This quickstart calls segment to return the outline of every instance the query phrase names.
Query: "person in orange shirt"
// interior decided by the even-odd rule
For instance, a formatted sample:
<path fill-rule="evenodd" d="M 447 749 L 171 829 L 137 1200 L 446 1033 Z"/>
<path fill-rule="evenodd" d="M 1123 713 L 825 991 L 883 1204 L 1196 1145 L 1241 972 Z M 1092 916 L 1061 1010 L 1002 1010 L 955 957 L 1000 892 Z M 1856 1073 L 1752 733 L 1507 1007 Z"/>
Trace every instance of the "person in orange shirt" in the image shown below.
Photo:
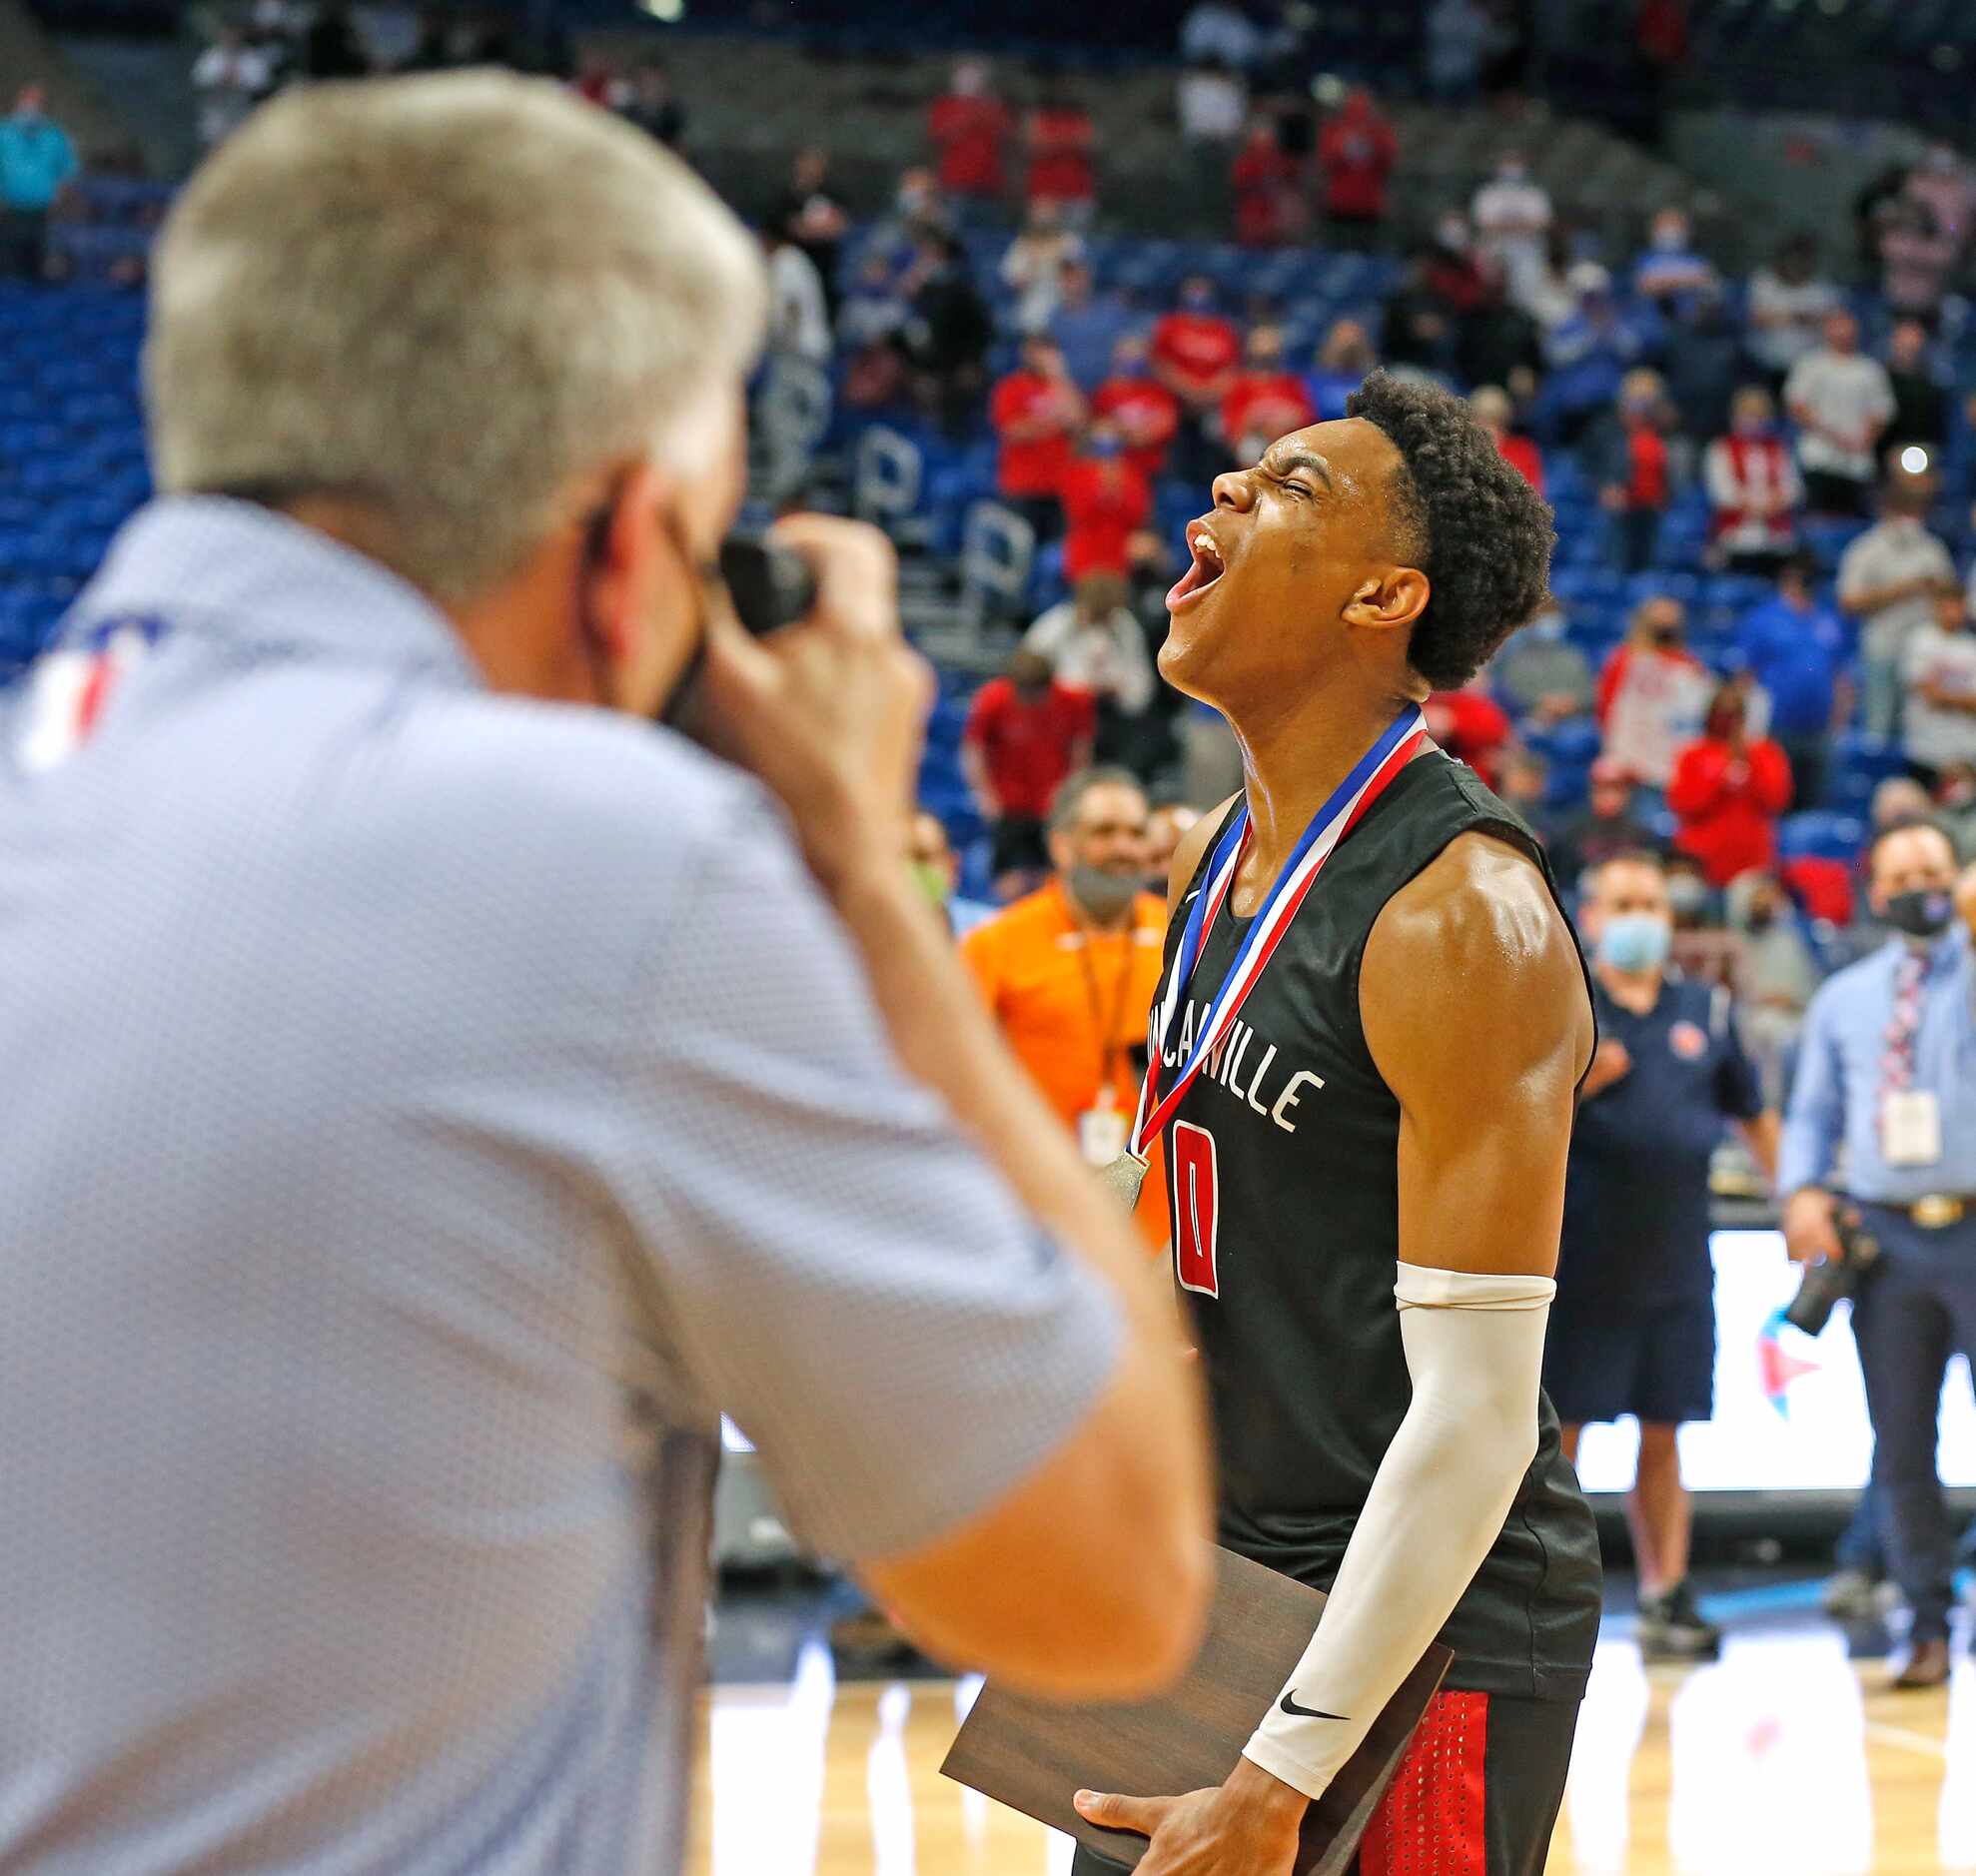
<path fill-rule="evenodd" d="M 1166 920 L 1164 902 L 1143 888 L 1149 810 L 1146 795 L 1128 770 L 1099 767 L 1069 778 L 1056 795 L 1048 841 L 1054 872 L 1049 883 L 967 934 L 960 949 L 1006 1039 L 1095 1167 L 1107 1164 L 1125 1150 L 1146 1062 L 1149 1016 L 1161 969 Z M 1151 1247 L 1164 1247 L 1169 1235 L 1164 1179 L 1156 1157 L 1138 1206 L 1137 1219 Z"/>

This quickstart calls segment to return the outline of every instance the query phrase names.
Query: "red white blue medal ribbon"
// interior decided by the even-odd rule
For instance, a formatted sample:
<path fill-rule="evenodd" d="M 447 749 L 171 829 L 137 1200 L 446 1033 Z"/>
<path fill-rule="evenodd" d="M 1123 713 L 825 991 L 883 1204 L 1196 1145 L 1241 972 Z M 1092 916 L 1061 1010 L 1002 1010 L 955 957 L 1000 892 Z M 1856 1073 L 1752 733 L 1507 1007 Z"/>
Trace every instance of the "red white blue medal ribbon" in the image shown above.
<path fill-rule="evenodd" d="M 1158 1022 L 1159 1047 L 1154 1050 L 1142 1088 L 1131 1139 L 1131 1152 L 1143 1158 L 1159 1136 L 1256 982 L 1329 856 L 1428 738 L 1423 711 L 1411 704 L 1369 749 L 1322 806 L 1299 841 L 1245 937 L 1219 993 L 1206 1005 L 1190 1051 L 1169 1091 L 1155 1103 L 1156 1080 L 1205 939 L 1228 894 L 1252 832 L 1245 800 L 1221 835 L 1185 927 Z"/>

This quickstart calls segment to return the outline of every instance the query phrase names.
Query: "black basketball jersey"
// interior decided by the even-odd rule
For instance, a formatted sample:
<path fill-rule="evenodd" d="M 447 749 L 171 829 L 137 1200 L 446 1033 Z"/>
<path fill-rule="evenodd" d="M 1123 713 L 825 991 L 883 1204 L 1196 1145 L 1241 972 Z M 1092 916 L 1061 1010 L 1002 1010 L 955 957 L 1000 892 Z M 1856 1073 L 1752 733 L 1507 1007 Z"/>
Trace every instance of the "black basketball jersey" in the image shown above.
<path fill-rule="evenodd" d="M 1220 1471 L 1220 1540 L 1238 1552 L 1322 1589 L 1329 1589 L 1376 1472 L 1412 1399 L 1396 1303 L 1399 1103 L 1374 1064 L 1360 1017 L 1360 965 L 1381 909 L 1460 834 L 1479 830 L 1531 857 L 1556 892 L 1538 840 L 1466 766 L 1435 749 L 1407 764 L 1329 859 L 1225 1035 L 1185 1096 L 1165 1134 L 1177 1277 L 1189 1306 L 1211 1400 Z M 1499 1537 L 1441 1636 L 1457 1653 L 1450 1686 L 1547 1698 L 1581 1695 L 1598 1624 L 1600 1581 L 1594 1523 L 1561 1452 L 1557 1418 L 1547 1399 L 1540 1401 L 1539 1445 Z M 1204 947 L 1160 1077 L 1170 1086 L 1208 998 L 1221 986 L 1247 928 L 1224 904 Z M 1170 977 L 1184 919 L 1176 917 L 1167 942 L 1166 977 Z"/>

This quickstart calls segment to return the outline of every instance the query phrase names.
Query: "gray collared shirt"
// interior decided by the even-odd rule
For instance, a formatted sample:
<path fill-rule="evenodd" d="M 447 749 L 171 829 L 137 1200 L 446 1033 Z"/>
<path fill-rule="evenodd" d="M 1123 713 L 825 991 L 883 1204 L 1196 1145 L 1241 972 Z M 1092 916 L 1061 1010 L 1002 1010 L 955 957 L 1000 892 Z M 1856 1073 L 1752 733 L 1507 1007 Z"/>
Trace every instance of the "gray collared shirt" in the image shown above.
<path fill-rule="evenodd" d="M 1120 1345 L 1114 1299 L 1042 1236 L 890 1054 L 859 966 L 762 790 L 671 734 L 601 712 L 490 694 L 445 619 L 377 565 L 260 508 L 203 497 L 157 502 L 132 522 L 28 682 L 0 704 L 0 1869 L 37 1872 L 643 1873 L 677 1866 L 716 1415 L 725 1408 L 757 1444 L 795 1521 L 817 1548 L 852 1559 L 911 1548 L 979 1510 L 1037 1465 L 1094 1404 Z"/>

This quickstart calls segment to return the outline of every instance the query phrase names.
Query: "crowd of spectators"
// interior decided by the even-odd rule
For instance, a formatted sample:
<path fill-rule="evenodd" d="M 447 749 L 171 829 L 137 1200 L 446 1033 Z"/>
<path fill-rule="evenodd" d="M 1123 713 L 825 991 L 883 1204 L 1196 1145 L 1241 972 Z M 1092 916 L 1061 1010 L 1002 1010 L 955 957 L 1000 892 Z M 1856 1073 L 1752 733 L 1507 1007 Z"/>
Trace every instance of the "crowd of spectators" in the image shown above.
<path fill-rule="evenodd" d="M 1499 450 L 1532 483 L 1589 489 L 1601 554 L 1629 598 L 1624 640 L 1588 645 L 1563 601 L 1519 635 L 1474 686 L 1433 700 L 1436 734 L 1529 812 L 1569 878 L 1604 855 L 1654 839 L 1678 856 L 1673 891 L 1695 921 L 1737 918 L 1749 900 L 1821 916 L 1849 908 L 1777 838 L 1790 811 L 1829 805 L 1832 735 L 1850 723 L 1887 740 L 1932 802 L 1953 812 L 1976 790 L 1976 657 L 1951 544 L 1936 531 L 1945 458 L 1969 432 L 1948 348 L 1976 207 L 1971 168 L 1946 144 L 1877 183 L 1859 205 L 1858 274 L 1841 280 L 1812 232 L 1787 232 L 1746 282 L 1725 279 L 1678 205 L 1651 210 L 1636 252 L 1613 252 L 1554 203 L 1522 151 L 1508 147 L 1400 259 L 1383 296 L 1310 340 L 1291 307 L 1202 272 L 1158 296 L 1109 276 L 1095 234 L 1107 154 L 1088 102 L 1060 76 L 1015 87 L 983 57 L 963 57 L 925 112 L 923 161 L 900 175 L 888 211 L 859 225 L 833 185 L 827 146 L 797 150 L 781 191 L 752 205 L 770 273 L 769 369 L 807 368 L 849 418 L 923 423 L 959 448 L 993 440 L 992 493 L 1046 553 L 1055 591 L 1022 626 L 1020 654 L 976 699 L 965 759 L 1005 890 L 1037 876 L 1051 790 L 1088 758 L 1127 766 L 1170 795 L 1182 785 L 1184 704 L 1157 681 L 1173 505 L 1287 431 L 1342 414 L 1344 398 L 1377 364 L 1465 389 Z M 1247 8 L 1206 0 L 1186 17 L 1174 100 L 1181 138 L 1205 193 L 1219 193 L 1241 244 L 1390 252 L 1399 134 L 1363 86 L 1284 89 L 1295 53 Z M 557 69 L 587 99 L 690 153 L 688 113 L 657 58 L 625 67 L 517 41 L 499 13 L 432 7 L 394 45 L 361 36 L 346 6 L 257 0 L 224 20 L 195 68 L 204 138 L 217 142 L 265 93 L 293 79 L 502 60 Z M 1514 88 L 1516 11 L 1482 0 L 1436 0 L 1423 56 L 1431 94 L 1454 103 Z M 1658 579 L 1675 513 L 1706 501 L 1705 569 L 1745 578 L 1741 617 L 1694 639 L 1688 590 Z M 40 188 L 60 189 L 61 164 L 13 153 L 49 136 L 29 96 L 0 130 L 11 254 L 25 253 Z M 1834 569 L 1807 550 L 1819 525 L 1860 523 Z M 1547 755 L 1561 740 L 1596 756 L 1560 788 Z M 1014 223 L 995 259 L 971 236 Z M 773 480 L 777 501 L 800 496 L 800 470 Z"/>

